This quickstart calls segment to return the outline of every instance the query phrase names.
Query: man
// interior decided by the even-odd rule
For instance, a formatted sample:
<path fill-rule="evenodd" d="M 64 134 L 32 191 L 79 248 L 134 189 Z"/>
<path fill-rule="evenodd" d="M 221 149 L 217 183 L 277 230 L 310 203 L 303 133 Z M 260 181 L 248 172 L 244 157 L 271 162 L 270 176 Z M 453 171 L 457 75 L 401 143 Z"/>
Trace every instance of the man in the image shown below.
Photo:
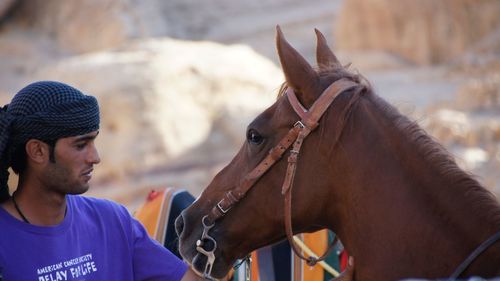
<path fill-rule="evenodd" d="M 3 107 L 0 113 L 0 151 L 1 155 L 0 172 L 0 273 L 4 281 L 91 280 L 200 280 L 182 261 L 148 237 L 143 227 L 131 217 L 124 207 L 106 200 L 76 196 L 87 191 L 94 167 L 100 160 L 94 141 L 99 131 L 99 108 L 95 98 L 83 94 L 75 88 L 59 82 L 43 81 L 31 84 L 21 90 L 8 106 Z M 9 166 L 19 175 L 19 183 L 16 191 L 10 197 L 7 186 Z"/>

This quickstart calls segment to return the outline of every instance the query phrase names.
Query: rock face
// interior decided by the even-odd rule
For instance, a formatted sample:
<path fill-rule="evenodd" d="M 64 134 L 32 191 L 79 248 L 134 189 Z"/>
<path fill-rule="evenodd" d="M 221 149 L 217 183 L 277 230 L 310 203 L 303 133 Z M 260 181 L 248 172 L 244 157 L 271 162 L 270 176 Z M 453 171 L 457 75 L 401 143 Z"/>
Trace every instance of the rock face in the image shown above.
<path fill-rule="evenodd" d="M 178 164 L 191 160 L 202 163 L 229 159 L 221 156 L 234 154 L 244 138 L 245 123 L 273 102 L 275 91 L 283 79 L 277 67 L 244 45 L 224 46 L 213 43 L 195 43 L 164 39 L 139 42 L 117 50 L 94 53 L 64 59 L 53 65 L 40 69 L 34 76 L 40 80 L 50 79 L 64 81 L 97 97 L 100 103 L 102 117 L 101 132 L 98 140 L 102 161 L 96 172 L 96 181 L 113 180 L 144 173 L 174 161 Z M 226 150 L 228 154 L 218 154 L 207 152 L 191 156 L 187 152 L 195 149 L 203 143 L 211 143 L 214 151 L 220 152 Z M 239 120 L 237 124 L 228 125 L 227 120 Z"/>
<path fill-rule="evenodd" d="M 344 5 L 339 15 L 336 28 L 337 48 L 350 50 L 359 49 L 371 49 L 389 51 L 397 54 L 410 61 L 421 64 L 426 64 L 444 62 L 462 55 L 465 51 L 484 41 L 488 41 L 488 37 L 500 28 L 500 2 L 496 0 L 425 0 L 421 1 L 363 0 L 345 0 Z"/>

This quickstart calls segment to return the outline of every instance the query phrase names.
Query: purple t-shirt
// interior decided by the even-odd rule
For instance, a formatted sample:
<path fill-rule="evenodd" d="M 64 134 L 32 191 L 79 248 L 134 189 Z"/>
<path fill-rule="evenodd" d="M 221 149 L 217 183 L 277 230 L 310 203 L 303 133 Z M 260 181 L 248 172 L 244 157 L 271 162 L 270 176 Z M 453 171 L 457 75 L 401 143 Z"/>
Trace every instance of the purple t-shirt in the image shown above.
<path fill-rule="evenodd" d="M 67 213 L 62 223 L 56 226 L 48 227 L 35 226 L 19 221 L 0 207 L 0 271 L 4 281 L 61 281 L 72 280 L 89 281 L 170 280 L 180 280 L 187 269 L 187 265 L 170 252 L 148 236 L 144 228 L 138 221 L 131 217 L 127 210 L 122 206 L 107 200 L 79 196 L 67 195 Z"/>

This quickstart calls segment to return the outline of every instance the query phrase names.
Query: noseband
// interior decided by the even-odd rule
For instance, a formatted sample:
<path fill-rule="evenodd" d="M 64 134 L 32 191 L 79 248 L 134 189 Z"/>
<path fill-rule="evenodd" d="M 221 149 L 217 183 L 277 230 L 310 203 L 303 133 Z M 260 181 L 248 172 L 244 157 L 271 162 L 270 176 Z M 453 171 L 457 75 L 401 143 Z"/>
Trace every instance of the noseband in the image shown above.
<path fill-rule="evenodd" d="M 284 181 L 282 187 L 282 194 L 285 195 L 285 225 L 287 238 L 293 250 L 298 257 L 307 261 L 309 265 L 313 265 L 327 257 L 333 247 L 333 242 L 327 251 L 320 258 L 310 257 L 305 257 L 298 249 L 293 239 L 291 211 L 291 194 L 298 156 L 304 139 L 318 126 L 318 121 L 323 115 L 338 95 L 345 91 L 358 87 L 357 94 L 365 87 L 348 79 L 343 78 L 333 83 L 328 87 L 308 110 L 300 103 L 292 89 L 288 88 L 286 92 L 287 97 L 293 109 L 301 119 L 295 123 L 289 131 L 269 153 L 251 172 L 247 174 L 236 188 L 225 193 L 224 197 L 213 207 L 209 213 L 202 218 L 203 232 L 202 237 L 196 243 L 196 250 L 207 258 L 203 274 L 199 272 L 204 278 L 212 279 L 211 274 L 215 257 L 215 251 L 217 247 L 216 240 L 207 233 L 214 225 L 216 221 L 222 217 L 238 202 L 239 202 L 254 185 L 282 156 L 293 144 L 288 160 L 288 165 Z M 204 248 L 206 242 L 211 242 L 210 251 Z"/>

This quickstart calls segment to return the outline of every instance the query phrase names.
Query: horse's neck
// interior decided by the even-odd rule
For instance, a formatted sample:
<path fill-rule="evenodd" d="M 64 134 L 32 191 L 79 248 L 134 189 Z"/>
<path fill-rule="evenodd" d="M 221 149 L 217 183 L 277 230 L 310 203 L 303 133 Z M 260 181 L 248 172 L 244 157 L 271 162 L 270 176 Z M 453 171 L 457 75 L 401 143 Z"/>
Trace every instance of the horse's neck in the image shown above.
<path fill-rule="evenodd" d="M 474 180 L 460 174 L 458 181 L 432 161 L 445 161 L 444 156 L 438 153 L 434 157 L 424 154 L 414 139 L 415 135 L 411 136 L 384 113 L 370 107 L 372 102 L 364 100 L 352 117 L 355 125 L 343 143 L 346 151 L 344 161 L 347 176 L 344 183 L 350 190 L 343 199 L 351 203 L 351 209 L 343 219 L 341 231 L 347 247 L 351 247 L 355 253 L 364 257 L 360 263 L 371 263 L 374 269 L 377 263 L 388 265 L 387 260 L 398 259 L 403 267 L 408 264 L 408 270 L 419 264 L 425 267 L 422 271 L 437 272 L 454 269 L 464 256 L 494 232 L 500 230 L 499 211 L 498 204 Z M 439 262 L 431 263 L 428 259 L 429 253 L 422 252 L 422 249 L 432 249 L 433 253 L 445 254 L 455 251 L 456 257 L 451 255 Z"/>

